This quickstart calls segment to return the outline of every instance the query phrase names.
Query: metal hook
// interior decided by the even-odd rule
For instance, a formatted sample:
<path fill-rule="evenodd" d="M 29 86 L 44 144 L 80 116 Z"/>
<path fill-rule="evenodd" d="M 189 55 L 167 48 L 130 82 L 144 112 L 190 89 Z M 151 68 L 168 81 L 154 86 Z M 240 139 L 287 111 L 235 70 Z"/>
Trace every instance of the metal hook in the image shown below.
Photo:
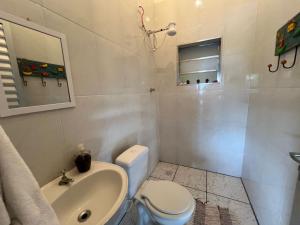
<path fill-rule="evenodd" d="M 268 65 L 269 71 L 270 72 L 272 72 L 273 73 L 278 71 L 280 62 L 280 57 L 281 57 L 279 54 L 278 59 L 277 66 L 275 70 L 271 70 L 271 67 L 274 65 L 270 64 Z"/>
<path fill-rule="evenodd" d="M 44 87 L 46 87 L 47 84 L 46 81 L 45 82 L 43 77 L 41 77 L 42 85 Z"/>
<path fill-rule="evenodd" d="M 291 66 L 285 66 L 286 62 L 287 64 L 287 60 L 285 60 L 285 59 L 281 61 L 282 66 L 286 69 L 289 69 L 294 67 L 296 63 L 297 56 L 298 50 L 298 45 L 295 50 L 295 53 L 294 60 Z"/>
<path fill-rule="evenodd" d="M 60 81 L 58 77 L 57 80 L 58 87 L 62 87 L 62 83 Z"/>

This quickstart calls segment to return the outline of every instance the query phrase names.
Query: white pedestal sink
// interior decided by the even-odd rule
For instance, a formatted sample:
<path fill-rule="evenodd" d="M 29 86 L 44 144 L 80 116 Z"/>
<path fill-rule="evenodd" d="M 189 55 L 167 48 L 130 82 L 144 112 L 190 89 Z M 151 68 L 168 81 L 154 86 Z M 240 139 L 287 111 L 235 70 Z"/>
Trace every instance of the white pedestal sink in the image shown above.
<path fill-rule="evenodd" d="M 66 175 L 74 179 L 74 182 L 66 186 L 59 186 L 58 184 L 60 177 L 52 181 L 43 187 L 42 186 L 42 191 L 54 209 L 57 215 L 61 225 L 100 225 L 108 223 L 116 214 L 122 205 L 126 200 L 128 189 L 128 178 L 126 172 L 120 167 L 113 164 L 101 162 L 92 162 L 91 169 L 85 173 L 79 173 L 76 168 L 68 172 Z"/>

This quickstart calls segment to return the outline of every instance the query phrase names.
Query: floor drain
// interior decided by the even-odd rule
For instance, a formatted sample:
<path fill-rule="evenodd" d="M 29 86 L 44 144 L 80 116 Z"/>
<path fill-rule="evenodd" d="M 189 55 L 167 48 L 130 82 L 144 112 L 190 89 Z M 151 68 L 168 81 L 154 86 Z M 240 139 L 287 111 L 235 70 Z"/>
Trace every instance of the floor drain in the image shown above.
<path fill-rule="evenodd" d="M 89 210 L 85 210 L 81 212 L 78 217 L 78 221 L 80 222 L 84 222 L 88 220 L 91 215 L 91 211 Z"/>

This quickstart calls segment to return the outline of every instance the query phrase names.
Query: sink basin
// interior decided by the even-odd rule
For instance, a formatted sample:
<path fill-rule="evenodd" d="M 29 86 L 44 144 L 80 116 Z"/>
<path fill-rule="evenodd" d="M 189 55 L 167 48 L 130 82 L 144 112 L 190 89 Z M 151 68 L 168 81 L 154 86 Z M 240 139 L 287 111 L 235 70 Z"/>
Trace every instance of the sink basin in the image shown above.
<path fill-rule="evenodd" d="M 126 199 L 128 188 L 128 178 L 126 172 L 120 167 L 113 164 L 101 162 L 92 162 L 91 169 L 85 173 L 79 173 L 76 168 L 68 172 L 66 175 L 74 179 L 74 182 L 66 186 L 59 186 L 58 184 L 60 177 L 50 182 L 41 189 L 44 194 L 54 209 L 57 215 L 61 225 L 99 225 L 106 224 L 118 211 Z"/>

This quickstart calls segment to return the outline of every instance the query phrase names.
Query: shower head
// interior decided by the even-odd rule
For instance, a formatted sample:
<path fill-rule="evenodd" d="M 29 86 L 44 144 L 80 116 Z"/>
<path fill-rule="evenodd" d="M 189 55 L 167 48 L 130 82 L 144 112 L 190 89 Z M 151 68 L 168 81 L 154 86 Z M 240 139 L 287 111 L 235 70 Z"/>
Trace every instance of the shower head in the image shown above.
<path fill-rule="evenodd" d="M 150 35 L 165 31 L 166 31 L 166 33 L 170 36 L 175 36 L 177 32 L 176 31 L 176 23 L 174 22 L 169 23 L 165 28 L 163 28 L 156 30 L 147 30 L 146 32 L 149 37 Z"/>
<path fill-rule="evenodd" d="M 167 26 L 167 34 L 170 36 L 175 36 L 177 32 L 176 31 L 176 23 L 172 22 Z"/>

